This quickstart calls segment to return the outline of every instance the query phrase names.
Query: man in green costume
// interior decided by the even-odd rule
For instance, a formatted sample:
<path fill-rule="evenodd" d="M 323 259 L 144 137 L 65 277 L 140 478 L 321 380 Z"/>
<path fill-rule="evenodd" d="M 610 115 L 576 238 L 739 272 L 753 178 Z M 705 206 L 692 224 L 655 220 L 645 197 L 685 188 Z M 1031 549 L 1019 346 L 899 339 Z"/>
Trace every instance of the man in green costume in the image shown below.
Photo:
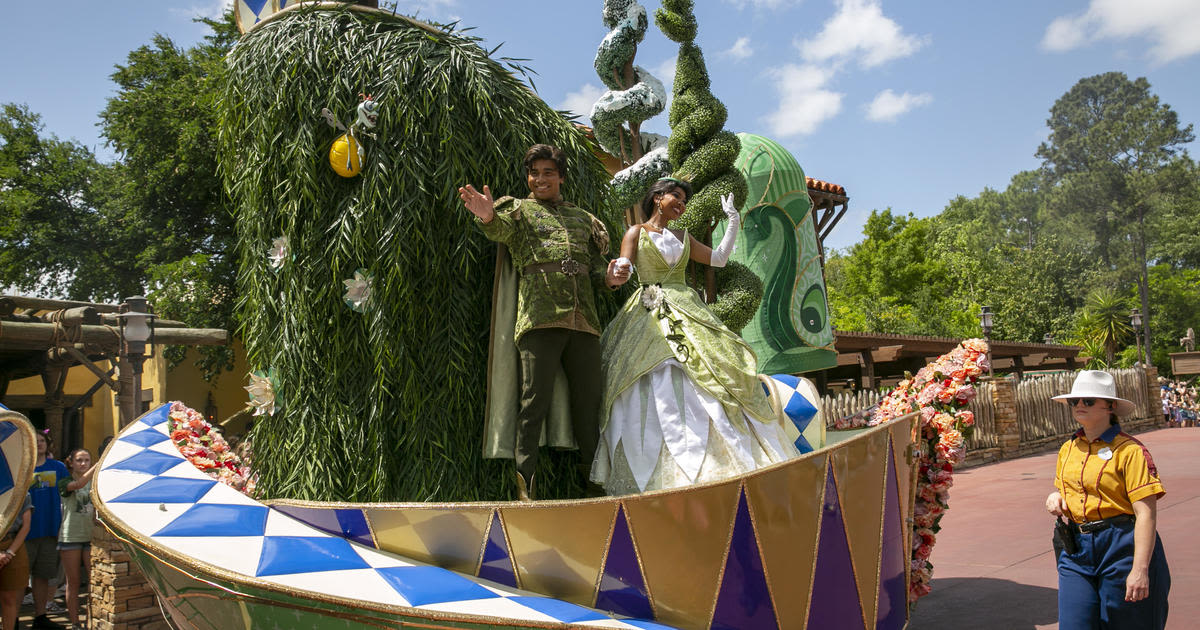
<path fill-rule="evenodd" d="M 566 376 L 572 430 L 581 455 L 581 468 L 586 482 L 598 439 L 598 410 L 601 402 L 600 323 L 595 306 L 594 288 L 616 289 L 630 278 L 631 267 L 607 259 L 609 239 L 605 225 L 592 214 L 562 199 L 560 191 L 566 169 L 566 157 L 560 149 L 539 143 L 528 150 L 523 160 L 531 193 L 525 200 L 506 196 L 494 202 L 488 185 L 480 192 L 470 185 L 459 188 L 460 197 L 487 238 L 507 246 L 519 279 L 514 339 L 520 357 L 520 403 L 516 421 L 513 455 L 517 470 L 518 497 L 524 500 L 532 500 L 540 437 L 553 399 L 556 374 L 560 367 Z"/>

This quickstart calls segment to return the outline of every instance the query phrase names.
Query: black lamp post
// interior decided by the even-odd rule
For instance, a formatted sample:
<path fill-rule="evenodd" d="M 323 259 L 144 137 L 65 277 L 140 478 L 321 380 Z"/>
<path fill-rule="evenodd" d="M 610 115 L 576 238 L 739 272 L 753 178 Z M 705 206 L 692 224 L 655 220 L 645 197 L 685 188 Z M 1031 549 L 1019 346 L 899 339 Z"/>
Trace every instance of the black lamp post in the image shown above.
<path fill-rule="evenodd" d="M 145 297 L 141 296 L 128 297 L 120 306 L 118 316 L 120 324 L 119 328 L 121 337 L 120 356 L 130 368 L 132 389 L 129 407 L 121 419 L 123 426 L 142 413 L 142 395 L 141 379 L 144 361 L 154 356 L 154 328 L 153 321 L 155 317 Z"/>
<path fill-rule="evenodd" d="M 1130 320 L 1137 346 L 1137 352 L 1138 360 L 1144 366 L 1148 363 L 1148 357 L 1143 359 L 1142 351 L 1141 336 L 1139 332 L 1142 322 L 1142 316 L 1139 308 L 1134 308 L 1130 315 Z"/>
<path fill-rule="evenodd" d="M 988 342 L 988 365 L 989 363 L 988 373 L 989 377 L 993 375 L 991 350 L 990 343 L 990 334 L 993 329 L 993 320 L 994 314 L 991 310 L 990 306 L 984 305 L 981 309 L 979 316 L 983 333 L 986 341 Z"/>

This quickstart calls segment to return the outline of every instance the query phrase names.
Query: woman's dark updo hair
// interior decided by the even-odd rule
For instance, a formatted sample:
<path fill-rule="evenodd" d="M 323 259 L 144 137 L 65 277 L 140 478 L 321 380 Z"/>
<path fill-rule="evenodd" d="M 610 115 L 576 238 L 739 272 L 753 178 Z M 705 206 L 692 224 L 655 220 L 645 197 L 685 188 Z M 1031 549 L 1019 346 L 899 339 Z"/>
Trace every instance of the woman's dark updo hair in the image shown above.
<path fill-rule="evenodd" d="M 685 204 L 693 192 L 689 183 L 680 180 L 662 178 L 656 181 L 650 188 L 639 205 L 642 215 L 642 221 L 648 220 L 655 212 L 655 201 L 657 197 L 663 194 L 677 190 L 683 191 Z"/>

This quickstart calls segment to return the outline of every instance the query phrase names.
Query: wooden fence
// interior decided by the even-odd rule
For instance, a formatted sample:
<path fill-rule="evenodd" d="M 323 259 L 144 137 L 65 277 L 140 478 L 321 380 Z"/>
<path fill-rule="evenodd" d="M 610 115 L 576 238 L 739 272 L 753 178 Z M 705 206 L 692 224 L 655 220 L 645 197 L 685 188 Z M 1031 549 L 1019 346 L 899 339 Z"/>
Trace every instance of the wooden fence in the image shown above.
<path fill-rule="evenodd" d="M 842 392 L 835 395 L 826 395 L 822 397 L 821 408 L 827 427 L 832 428 L 836 420 L 858 414 L 879 403 L 885 395 L 883 392 L 872 390 L 860 390 L 852 392 Z"/>
<path fill-rule="evenodd" d="M 995 386 L 992 382 L 984 381 L 976 384 L 977 396 L 969 403 L 968 408 L 975 415 L 975 426 L 971 436 L 966 442 L 968 452 L 981 449 L 999 447 L 998 433 L 996 429 L 995 410 L 993 403 L 993 391 Z"/>
<path fill-rule="evenodd" d="M 1025 379 L 1016 385 L 1016 403 L 1018 423 L 1022 444 L 1052 437 L 1069 435 L 1079 428 L 1068 407 L 1050 399 L 1054 396 L 1068 393 L 1075 378 L 1075 373 L 1061 373 Z M 1143 419 L 1152 417 L 1159 411 L 1150 409 L 1147 399 L 1147 385 L 1145 372 L 1134 369 L 1116 369 L 1107 371 L 1114 376 L 1118 395 L 1135 403 L 1134 418 Z"/>

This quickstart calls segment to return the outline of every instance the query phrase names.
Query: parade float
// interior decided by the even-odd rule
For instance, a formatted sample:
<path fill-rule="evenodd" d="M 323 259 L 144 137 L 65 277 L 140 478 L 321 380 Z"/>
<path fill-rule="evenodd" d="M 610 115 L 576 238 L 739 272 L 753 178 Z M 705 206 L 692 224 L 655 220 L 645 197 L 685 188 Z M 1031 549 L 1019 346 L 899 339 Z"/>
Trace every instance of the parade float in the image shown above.
<path fill-rule="evenodd" d="M 918 413 L 917 396 L 899 396 L 873 426 L 827 434 L 811 382 L 788 374 L 761 378 L 774 410 L 803 455 L 726 480 L 634 495 L 583 499 L 572 452 L 556 453 L 539 461 L 546 501 L 512 502 L 511 463 L 480 457 L 481 420 L 489 414 L 489 371 L 500 369 L 488 352 L 495 249 L 473 228 L 454 191 L 462 182 L 488 182 L 498 191 L 521 191 L 525 185 L 512 160 L 536 141 L 558 145 L 570 156 L 564 194 L 599 215 L 616 237 L 624 210 L 609 196 L 609 178 L 585 134 L 539 99 L 519 80 L 524 67 L 482 50 L 468 34 L 359 5 L 239 0 L 236 10 L 246 33 L 230 55 L 220 137 L 226 186 L 238 212 L 243 317 L 255 416 L 253 463 L 241 461 L 202 416 L 178 403 L 161 405 L 125 427 L 103 455 L 92 493 L 99 518 L 147 577 L 171 626 L 183 628 L 584 627 L 619 628 L 905 628 L 912 583 L 914 501 L 928 481 L 926 446 L 967 419 Z M 805 210 L 777 144 L 720 131 L 721 122 L 693 139 L 740 162 L 736 173 L 713 171 L 712 181 L 729 183 L 747 214 L 747 262 L 720 282 L 735 289 L 723 308 L 771 350 L 762 360 L 809 370 L 830 360 L 831 336 L 818 259 L 813 256 Z M 952 406 L 974 379 L 963 366 L 963 380 L 926 375 L 951 397 L 926 402 Z M 638 23 L 636 2 L 608 2 L 605 22 L 620 23 L 620 9 Z M 746 310 L 755 271 L 768 279 L 761 306 Z M 672 39 L 691 46 L 695 19 Z M 696 48 L 680 62 L 703 64 Z"/>

